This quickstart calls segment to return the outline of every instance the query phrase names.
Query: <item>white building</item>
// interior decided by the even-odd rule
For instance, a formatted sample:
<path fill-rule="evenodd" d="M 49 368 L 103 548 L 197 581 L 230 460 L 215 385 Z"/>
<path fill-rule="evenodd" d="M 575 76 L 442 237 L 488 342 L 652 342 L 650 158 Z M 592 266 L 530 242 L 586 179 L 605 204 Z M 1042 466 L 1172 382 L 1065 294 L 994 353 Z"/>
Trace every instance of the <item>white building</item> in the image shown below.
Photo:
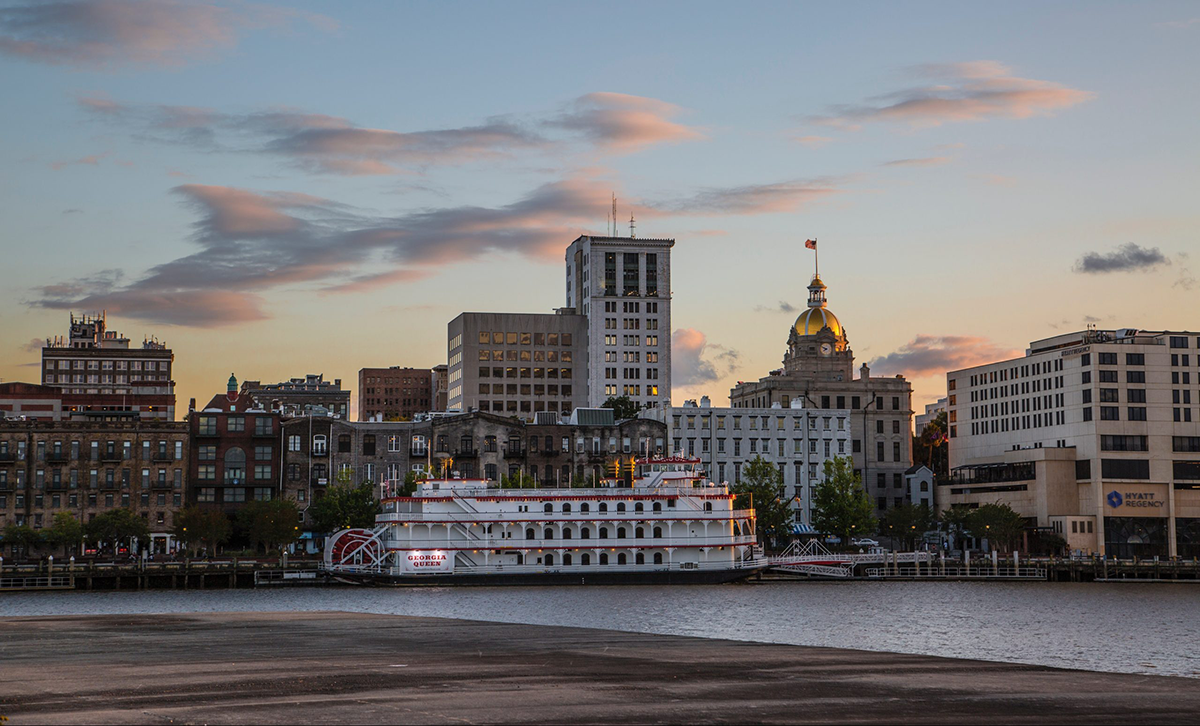
<path fill-rule="evenodd" d="M 667 438 L 673 454 L 698 457 L 712 481 L 738 483 L 746 463 L 760 456 L 779 468 L 783 478 L 785 496 L 792 497 L 796 523 L 811 525 L 811 504 L 814 488 L 824 477 L 824 462 L 837 456 L 850 456 L 852 449 L 850 410 L 803 408 L 799 398 L 787 409 L 778 405 L 768 408 L 713 408 L 705 396 L 699 403 L 688 401 L 683 407 L 657 406 L 643 413 L 643 417 L 663 421 L 667 427 Z M 904 490 L 896 490 L 896 506 L 904 502 Z"/>
<path fill-rule="evenodd" d="M 933 510 L 934 505 L 934 473 L 928 466 L 922 464 L 911 467 L 905 472 L 905 479 L 909 502 L 915 506 L 925 505 Z"/>
<path fill-rule="evenodd" d="M 937 489 L 938 507 L 1005 502 L 1026 517 L 1031 527 L 1046 528 L 1066 538 L 1068 549 L 1118 556 L 1200 556 L 1200 369 L 1200 337 L 1195 333 L 1122 329 L 1075 332 L 1032 342 L 1024 357 L 948 372 L 948 406 L 950 481 Z"/>
<path fill-rule="evenodd" d="M 671 398 L 671 320 L 670 251 L 676 241 L 672 239 L 644 239 L 585 235 L 574 240 L 566 251 L 566 305 L 588 319 L 588 406 L 599 406 L 610 397 L 625 395 L 643 407 L 658 404 L 669 405 Z"/>
<path fill-rule="evenodd" d="M 914 420 L 915 431 L 914 432 L 914 438 L 919 437 L 922 433 L 925 427 L 939 415 L 947 410 L 948 397 L 944 397 L 939 399 L 934 403 L 925 405 L 925 413 L 915 415 Z"/>

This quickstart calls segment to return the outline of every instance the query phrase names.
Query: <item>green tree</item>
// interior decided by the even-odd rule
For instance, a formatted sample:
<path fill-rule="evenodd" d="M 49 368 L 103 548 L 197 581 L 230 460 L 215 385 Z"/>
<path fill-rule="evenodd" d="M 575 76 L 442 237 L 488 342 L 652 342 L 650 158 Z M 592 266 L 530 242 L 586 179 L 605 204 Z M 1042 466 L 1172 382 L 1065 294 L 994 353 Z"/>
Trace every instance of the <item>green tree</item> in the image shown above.
<path fill-rule="evenodd" d="M 945 477 L 948 473 L 948 429 L 946 412 L 941 412 L 923 429 L 921 434 L 913 440 L 913 463 L 924 464 L 929 467 L 936 477 Z"/>
<path fill-rule="evenodd" d="M 812 523 L 815 529 L 825 534 L 839 535 L 847 545 L 852 537 L 867 535 L 876 531 L 876 520 L 873 506 L 849 457 L 836 457 L 824 463 L 824 480 L 815 487 L 812 503 Z"/>
<path fill-rule="evenodd" d="M 261 546 L 267 552 L 274 548 L 280 548 L 294 541 L 299 534 L 298 517 L 298 510 L 293 500 L 282 498 L 250 502 L 237 512 L 238 527 L 246 538 L 257 548 Z"/>
<path fill-rule="evenodd" d="M 734 507 L 738 509 L 754 508 L 756 521 L 756 539 L 765 547 L 774 547 L 778 542 L 787 538 L 793 517 L 790 505 L 792 498 L 784 498 L 783 477 L 777 466 L 757 456 L 742 468 L 739 482 L 731 487 L 731 492 L 735 494 Z"/>
<path fill-rule="evenodd" d="M 986 538 L 993 547 L 999 545 L 999 549 L 1006 551 L 1013 549 L 1022 536 L 1025 526 L 1025 519 L 1007 504 L 994 503 L 982 505 L 970 512 L 966 524 L 972 535 L 978 538 Z"/>
<path fill-rule="evenodd" d="M 85 539 L 86 535 L 84 527 L 71 512 L 58 512 L 54 515 L 52 527 L 44 534 L 47 542 L 63 548 L 64 556 L 69 556 Z"/>
<path fill-rule="evenodd" d="M 330 533 L 347 528 L 370 528 L 375 526 L 375 518 L 380 510 L 372 484 L 365 482 L 357 486 L 336 485 L 329 488 L 324 496 L 314 501 L 307 510 L 310 523 L 314 531 L 322 533 Z M 405 496 L 410 496 L 412 492 L 407 493 L 401 492 Z M 412 488 L 415 493 L 415 480 Z"/>
<path fill-rule="evenodd" d="M 431 478 L 431 474 L 426 470 L 417 471 L 415 470 L 409 470 L 405 475 L 403 487 L 400 492 L 400 496 L 413 496 L 416 492 L 418 483 Z"/>
<path fill-rule="evenodd" d="M 916 543 L 933 525 L 933 511 L 925 504 L 915 505 L 908 503 L 903 505 L 889 509 L 879 523 L 879 533 L 902 541 L 906 549 L 911 550 L 915 549 Z"/>
<path fill-rule="evenodd" d="M 198 543 L 210 553 L 215 553 L 219 547 L 230 539 L 232 528 L 229 517 L 223 512 L 214 508 L 204 508 L 194 505 L 185 508 L 176 513 L 173 519 L 174 536 L 188 549 L 195 549 L 194 545 Z"/>
<path fill-rule="evenodd" d="M 149 528 L 146 520 L 129 509 L 121 508 L 111 510 L 98 515 L 86 524 L 87 539 L 93 542 L 102 543 L 130 543 L 130 539 L 137 538 L 142 544 L 149 541 Z"/>
<path fill-rule="evenodd" d="M 7 545 L 15 545 L 20 553 L 27 555 L 30 547 L 40 543 L 43 539 L 41 533 L 26 525 L 8 524 L 3 531 L 3 543 Z"/>
<path fill-rule="evenodd" d="M 527 488 L 537 488 L 537 481 L 530 475 L 520 471 L 516 473 L 508 475 L 502 475 L 500 483 L 502 489 Z"/>
<path fill-rule="evenodd" d="M 640 408 L 637 403 L 631 400 L 628 396 L 623 395 L 608 398 L 602 405 L 602 408 L 608 408 L 613 409 L 615 419 L 620 420 L 635 418 L 638 414 Z"/>
<path fill-rule="evenodd" d="M 967 524 L 972 510 L 964 505 L 954 505 L 942 511 L 939 518 L 941 526 L 951 535 L 951 548 L 963 548 L 964 544 L 956 540 L 969 535 Z"/>

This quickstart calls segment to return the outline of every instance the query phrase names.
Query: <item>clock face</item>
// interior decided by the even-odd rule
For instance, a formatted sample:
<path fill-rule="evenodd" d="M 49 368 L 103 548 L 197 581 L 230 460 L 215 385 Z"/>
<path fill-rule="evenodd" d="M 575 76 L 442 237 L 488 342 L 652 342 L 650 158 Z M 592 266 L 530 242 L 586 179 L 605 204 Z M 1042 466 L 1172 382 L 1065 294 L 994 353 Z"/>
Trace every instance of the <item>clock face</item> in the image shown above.
<path fill-rule="evenodd" d="M 831 344 L 827 343 L 823 343 L 820 347 L 821 354 L 827 356 L 831 354 L 833 349 Z"/>

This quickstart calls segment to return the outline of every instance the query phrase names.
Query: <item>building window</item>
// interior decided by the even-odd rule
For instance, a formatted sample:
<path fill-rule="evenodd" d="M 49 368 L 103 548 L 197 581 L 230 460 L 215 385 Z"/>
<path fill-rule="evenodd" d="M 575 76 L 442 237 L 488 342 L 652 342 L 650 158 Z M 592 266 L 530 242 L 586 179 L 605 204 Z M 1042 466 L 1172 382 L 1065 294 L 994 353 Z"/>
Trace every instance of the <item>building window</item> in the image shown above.
<path fill-rule="evenodd" d="M 245 432 L 245 416 L 229 416 L 227 419 L 227 432 L 234 433 Z"/>
<path fill-rule="evenodd" d="M 327 438 L 324 434 L 313 435 L 312 452 L 315 455 L 325 455 L 327 452 Z"/>

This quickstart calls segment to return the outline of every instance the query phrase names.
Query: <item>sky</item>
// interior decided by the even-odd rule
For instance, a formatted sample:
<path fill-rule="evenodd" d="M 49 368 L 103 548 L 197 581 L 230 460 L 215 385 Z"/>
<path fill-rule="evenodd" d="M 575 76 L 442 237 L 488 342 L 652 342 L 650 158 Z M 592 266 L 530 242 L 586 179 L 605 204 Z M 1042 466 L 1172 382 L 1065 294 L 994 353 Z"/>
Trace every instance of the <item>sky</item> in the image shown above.
<path fill-rule="evenodd" d="M 461 311 L 547 312 L 564 303 L 563 250 L 579 234 L 606 232 L 613 193 L 623 236 L 633 214 L 638 236 L 673 237 L 674 402 L 707 394 L 719 406 L 737 381 L 755 379 L 780 366 L 790 325 L 803 307 L 814 261 L 803 240 L 816 237 L 830 308 L 844 324 L 858 363 L 912 380 L 917 408 L 944 394 L 945 371 L 1022 354 L 1029 341 L 1086 327 L 1197 330 L 1200 261 L 1197 121 L 1200 116 L 1200 8 L 1193 2 L 1105 3 L 456 3 L 54 2 L 18 0 L 0 3 L 0 379 L 37 381 L 41 340 L 67 332 L 68 314 L 107 311 L 110 326 L 138 342 L 151 335 L 173 347 L 179 406 L 221 393 L 228 375 L 271 382 L 318 372 L 354 388 L 359 367 L 435 365 L 446 361 L 446 324 Z"/>

